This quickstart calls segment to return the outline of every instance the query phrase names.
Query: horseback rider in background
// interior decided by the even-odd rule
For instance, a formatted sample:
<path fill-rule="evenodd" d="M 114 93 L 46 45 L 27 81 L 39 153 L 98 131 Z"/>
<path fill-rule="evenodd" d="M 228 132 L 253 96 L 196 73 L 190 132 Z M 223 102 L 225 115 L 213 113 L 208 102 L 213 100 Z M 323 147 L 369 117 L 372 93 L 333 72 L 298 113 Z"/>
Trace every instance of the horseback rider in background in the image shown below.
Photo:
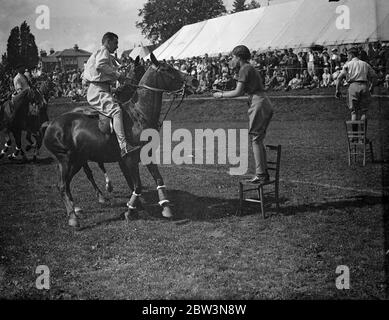
<path fill-rule="evenodd" d="M 130 153 L 141 147 L 131 145 L 126 137 L 123 121 L 123 112 L 119 104 L 112 95 L 111 86 L 118 81 L 121 83 L 125 81 L 125 75 L 118 71 L 119 66 L 117 61 L 111 54 L 117 50 L 118 46 L 118 35 L 107 31 L 102 38 L 102 45 L 88 60 L 83 75 L 84 81 L 89 84 L 87 95 L 87 100 L 92 107 L 104 115 L 113 119 L 113 128 L 117 138 L 121 151 L 121 155 L 123 158 Z"/>

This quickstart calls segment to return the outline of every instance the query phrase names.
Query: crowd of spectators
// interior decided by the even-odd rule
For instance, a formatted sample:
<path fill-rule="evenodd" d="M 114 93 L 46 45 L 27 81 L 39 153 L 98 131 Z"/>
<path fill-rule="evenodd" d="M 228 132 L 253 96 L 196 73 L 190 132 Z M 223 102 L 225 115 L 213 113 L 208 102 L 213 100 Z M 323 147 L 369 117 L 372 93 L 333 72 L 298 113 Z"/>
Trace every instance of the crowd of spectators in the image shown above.
<path fill-rule="evenodd" d="M 335 86 L 336 81 L 347 59 L 347 47 L 341 48 L 333 47 L 329 49 L 321 47 L 317 47 L 306 50 L 300 50 L 296 52 L 292 49 L 278 50 L 268 50 L 264 52 L 253 51 L 250 63 L 254 65 L 260 72 L 264 81 L 265 90 L 291 90 L 321 88 Z M 216 57 L 209 57 L 206 53 L 205 57 L 195 57 L 176 61 L 172 56 L 167 62 L 175 67 L 196 77 L 199 81 L 198 93 L 203 93 L 212 90 L 232 90 L 236 84 L 236 70 L 231 70 L 228 63 L 232 56 L 220 54 Z M 378 42 L 358 47 L 360 59 L 369 62 L 378 74 L 378 85 L 388 89 L 389 79 L 389 45 L 383 45 Z M 347 80 L 342 84 L 347 86 Z"/>
<path fill-rule="evenodd" d="M 344 64 L 347 60 L 347 48 L 334 47 L 330 48 L 315 47 L 305 50 L 295 50 L 291 49 L 279 50 L 268 50 L 264 52 L 253 51 L 250 63 L 261 73 L 264 83 L 265 90 L 270 91 L 284 90 L 284 91 L 304 89 L 324 88 L 334 86 Z M 219 55 L 215 57 L 211 57 L 206 54 L 203 56 L 177 60 L 172 57 L 166 62 L 176 68 L 197 78 L 199 82 L 197 93 L 201 94 L 215 90 L 232 90 L 236 87 L 237 70 L 231 70 L 229 66 L 231 55 Z M 51 80 L 55 85 L 55 89 L 52 94 L 56 97 L 68 97 L 75 101 L 85 99 L 87 87 L 82 81 L 82 70 L 74 70 L 62 71 L 56 70 L 47 74 L 39 70 L 33 71 L 31 77 L 36 81 Z M 375 70 L 378 76 L 378 86 L 383 86 L 389 92 L 389 44 L 385 45 L 377 42 L 358 47 L 360 59 L 368 62 Z M 3 93 L 7 87 L 12 90 L 14 74 L 9 73 L 0 75 L 0 87 Z M 121 60 L 122 65 L 127 66 L 134 61 L 130 58 Z M 141 58 L 141 62 L 146 68 L 151 64 L 149 60 L 145 61 Z M 347 85 L 346 79 L 342 85 Z"/>

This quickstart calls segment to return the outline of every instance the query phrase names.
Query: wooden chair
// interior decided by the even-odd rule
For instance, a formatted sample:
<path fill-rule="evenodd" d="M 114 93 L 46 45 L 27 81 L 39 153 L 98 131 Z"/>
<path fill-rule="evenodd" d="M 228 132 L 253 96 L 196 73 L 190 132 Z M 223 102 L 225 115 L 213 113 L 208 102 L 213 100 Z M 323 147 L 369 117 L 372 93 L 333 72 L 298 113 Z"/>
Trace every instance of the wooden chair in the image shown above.
<path fill-rule="evenodd" d="M 281 149 L 281 145 L 273 146 L 275 145 L 266 145 L 268 161 L 268 171 L 270 176 L 270 180 L 266 183 L 260 184 L 251 183 L 249 179 L 239 181 L 239 207 L 237 211 L 237 214 L 241 215 L 243 211 L 243 207 L 246 201 L 249 202 L 259 203 L 262 215 L 264 219 L 266 218 L 265 211 L 265 195 L 274 194 L 274 201 L 276 205 L 277 213 L 279 210 L 279 177 L 280 169 Z M 245 198 L 244 194 L 251 191 L 257 191 L 258 198 Z M 267 186 L 273 187 L 273 191 L 264 192 L 265 187 L 269 187 Z"/>
<path fill-rule="evenodd" d="M 366 137 L 367 131 L 367 120 L 345 121 L 346 130 L 347 134 L 348 150 L 348 162 L 351 167 L 352 157 L 355 163 L 357 160 L 358 155 L 363 156 L 363 166 L 367 165 L 366 164 L 366 160 L 367 146 L 368 144 L 372 162 L 374 162 L 374 156 L 372 142 Z"/>

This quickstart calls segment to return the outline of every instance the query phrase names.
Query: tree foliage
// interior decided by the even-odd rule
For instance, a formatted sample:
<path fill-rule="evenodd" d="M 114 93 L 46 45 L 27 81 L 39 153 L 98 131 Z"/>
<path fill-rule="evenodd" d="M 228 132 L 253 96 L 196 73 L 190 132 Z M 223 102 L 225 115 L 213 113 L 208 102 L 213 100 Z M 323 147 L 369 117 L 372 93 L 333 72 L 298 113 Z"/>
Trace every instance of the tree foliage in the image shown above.
<path fill-rule="evenodd" d="M 138 16 L 142 18 L 142 20 L 136 22 L 136 26 L 142 30 L 142 34 L 154 44 L 157 43 L 161 43 L 167 40 L 185 25 L 190 24 L 209 19 L 214 18 L 226 13 L 226 10 L 222 0 L 215 0 L 211 1 L 207 0 L 148 0 L 145 4 L 143 8 L 139 10 Z"/>
<path fill-rule="evenodd" d="M 39 61 L 38 53 L 38 49 L 35 43 L 35 38 L 30 31 L 30 28 L 25 20 L 20 27 L 17 26 L 12 29 L 9 36 L 7 44 L 7 54 L 2 57 L 3 62 L 7 67 L 7 69 L 11 68 L 15 68 L 17 64 L 22 63 L 26 65 L 26 67 L 31 69 L 36 67 Z"/>
<path fill-rule="evenodd" d="M 233 4 L 233 8 L 231 12 L 232 13 L 240 12 L 242 11 L 254 9 L 260 7 L 260 3 L 255 0 L 251 0 L 250 3 L 246 4 L 245 5 L 246 0 L 235 0 Z"/>

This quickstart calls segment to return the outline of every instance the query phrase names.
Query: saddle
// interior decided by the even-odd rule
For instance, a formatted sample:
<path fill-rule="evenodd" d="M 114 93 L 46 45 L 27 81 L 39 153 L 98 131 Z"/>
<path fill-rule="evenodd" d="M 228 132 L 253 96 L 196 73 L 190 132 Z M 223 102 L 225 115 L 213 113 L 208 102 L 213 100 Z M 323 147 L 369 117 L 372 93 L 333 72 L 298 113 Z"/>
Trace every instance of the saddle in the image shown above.
<path fill-rule="evenodd" d="M 72 110 L 72 112 L 80 112 L 88 117 L 98 119 L 98 126 L 100 131 L 105 134 L 114 134 L 113 125 L 113 119 L 107 116 L 106 116 L 90 106 L 85 106 L 81 107 L 78 107 Z M 138 122 L 141 123 L 147 123 L 147 121 L 143 114 L 131 107 L 126 102 L 125 106 L 121 105 L 123 113 L 124 126 L 126 137 L 129 142 L 133 141 L 132 136 L 133 138 L 132 128 L 134 123 Z"/>
<path fill-rule="evenodd" d="M 98 126 L 101 132 L 105 134 L 110 134 L 114 133 L 113 128 L 113 119 L 104 115 L 93 108 L 89 106 L 85 106 L 83 107 L 78 107 L 72 110 L 72 112 L 82 113 L 83 114 L 91 118 L 99 119 L 98 120 Z"/>

